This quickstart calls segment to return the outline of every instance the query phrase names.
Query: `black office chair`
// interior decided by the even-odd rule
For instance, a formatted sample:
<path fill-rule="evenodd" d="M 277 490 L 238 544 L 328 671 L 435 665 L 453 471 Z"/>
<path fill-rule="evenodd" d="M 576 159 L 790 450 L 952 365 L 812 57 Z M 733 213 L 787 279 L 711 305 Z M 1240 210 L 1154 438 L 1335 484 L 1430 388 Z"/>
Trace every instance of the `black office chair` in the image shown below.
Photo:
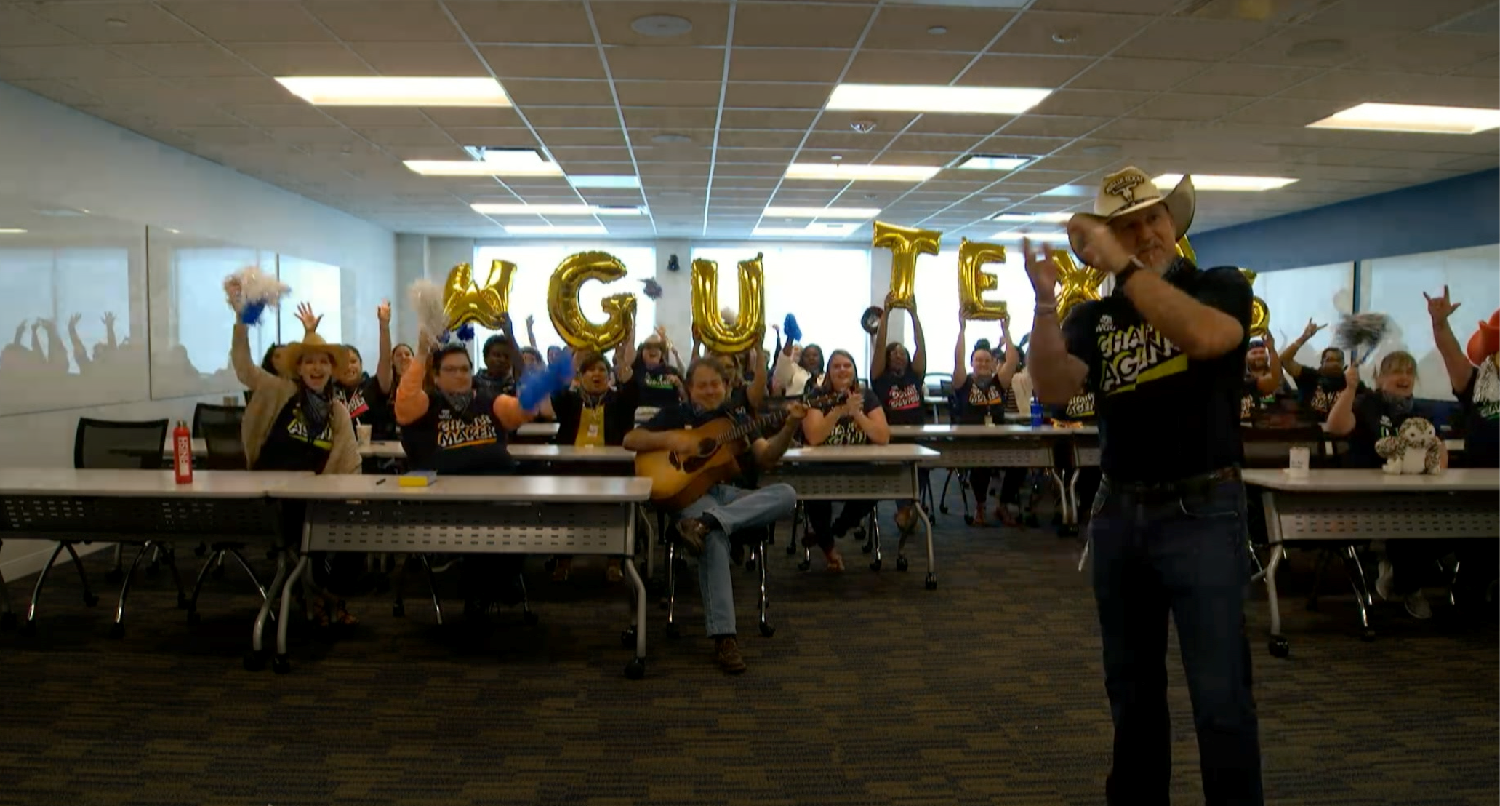
<path fill-rule="evenodd" d="M 245 411 L 244 407 L 215 405 L 201 403 L 196 406 L 192 426 L 192 438 L 205 440 L 206 456 L 198 462 L 200 467 L 211 470 L 247 470 L 248 464 L 241 435 L 241 427 Z"/>
<path fill-rule="evenodd" d="M 767 567 L 765 548 L 774 531 L 774 526 L 739 531 L 730 536 L 732 558 L 742 552 L 749 552 L 744 557 L 744 566 L 747 570 L 758 573 L 759 590 L 758 595 L 759 630 L 762 637 L 772 637 L 776 631 L 767 621 L 768 600 L 766 583 Z M 675 597 L 678 572 L 686 568 L 686 560 L 678 555 L 680 540 L 675 530 L 675 520 L 668 527 L 670 536 L 666 542 L 667 590 L 667 622 L 665 630 L 667 637 L 675 639 L 681 636 L 675 617 Z M 621 640 L 627 647 L 634 646 L 635 637 L 632 629 L 627 629 Z"/>

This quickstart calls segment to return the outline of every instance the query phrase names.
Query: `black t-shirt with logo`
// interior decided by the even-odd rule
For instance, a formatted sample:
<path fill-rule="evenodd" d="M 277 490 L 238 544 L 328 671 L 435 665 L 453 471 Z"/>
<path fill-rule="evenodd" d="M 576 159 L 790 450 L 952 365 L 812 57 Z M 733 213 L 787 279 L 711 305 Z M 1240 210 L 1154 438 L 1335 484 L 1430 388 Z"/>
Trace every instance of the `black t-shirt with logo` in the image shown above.
<path fill-rule="evenodd" d="M 635 389 L 639 406 L 660 409 L 676 405 L 682 401 L 677 386 L 673 381 L 674 376 L 680 383 L 681 375 L 677 369 L 664 363 L 660 363 L 654 367 L 646 367 L 642 361 L 638 361 L 633 369 L 631 381 L 627 385 Z"/>
<path fill-rule="evenodd" d="M 701 411 L 691 402 L 684 402 L 661 409 L 653 418 L 642 426 L 646 430 L 656 432 L 698 427 L 719 419 L 727 418 L 737 425 L 749 422 L 753 419 L 748 409 L 731 399 L 718 409 Z M 762 436 L 757 428 L 744 439 L 744 448 L 736 457 L 740 473 L 725 483 L 743 489 L 753 489 L 758 485 L 759 471 L 752 447 L 755 440 Z"/>
<path fill-rule="evenodd" d="M 320 473 L 324 470 L 333 445 L 333 425 L 326 421 L 318 434 L 311 436 L 309 426 L 303 413 L 302 396 L 299 392 L 285 404 L 274 422 L 252 469 L 262 471 L 309 471 Z"/>
<path fill-rule="evenodd" d="M 1086 390 L 1075 395 L 1069 399 L 1066 405 L 1053 408 L 1052 416 L 1059 420 L 1084 423 L 1092 423 L 1096 419 L 1094 398 L 1094 392 Z"/>
<path fill-rule="evenodd" d="M 885 412 L 888 425 L 922 425 L 925 420 L 925 411 L 923 403 L 923 386 L 915 371 L 908 367 L 904 373 L 897 375 L 889 371 L 874 381 L 873 385 L 875 394 Z"/>
<path fill-rule="evenodd" d="M 964 384 L 957 389 L 955 395 L 957 422 L 961 424 L 982 424 L 988 411 L 993 423 L 998 424 L 1003 423 L 1007 406 L 1007 398 L 1014 396 L 1000 384 L 995 376 L 981 379 L 971 373 L 966 378 Z"/>
<path fill-rule="evenodd" d="M 1303 366 L 1294 378 L 1300 403 L 1307 414 L 1317 422 L 1325 422 L 1338 396 L 1347 386 L 1346 378 L 1341 374 L 1334 376 L 1327 375 L 1313 368 Z M 1368 391 L 1362 382 L 1357 387 L 1357 392 L 1362 394 Z"/>
<path fill-rule="evenodd" d="M 517 392 L 517 382 L 513 372 L 502 377 L 495 377 L 489 374 L 488 370 L 482 370 L 474 375 L 474 384 L 476 389 L 492 398 L 504 395 L 516 396 Z"/>
<path fill-rule="evenodd" d="M 1278 396 L 1276 392 L 1266 393 L 1260 391 L 1257 381 L 1254 377 L 1246 375 L 1243 380 L 1240 398 L 1239 419 L 1242 424 L 1252 424 L 1260 414 L 1269 409 L 1276 403 Z"/>
<path fill-rule="evenodd" d="M 475 392 L 467 406 L 457 409 L 442 393 L 429 393 L 429 408 L 421 418 L 402 428 L 401 441 L 408 458 L 408 465 L 415 470 L 430 470 L 449 475 L 484 475 L 509 473 L 514 463 L 506 447 L 506 434 L 493 413 L 495 398 L 482 392 Z"/>
<path fill-rule="evenodd" d="M 1376 444 L 1379 439 L 1395 435 L 1406 420 L 1415 417 L 1425 418 L 1437 425 L 1431 409 L 1420 401 L 1413 400 L 1404 410 L 1384 394 L 1377 390 L 1357 397 L 1353 409 L 1355 427 L 1347 437 L 1347 449 L 1343 461 L 1344 466 L 1350 468 L 1381 468 L 1387 461 L 1380 457 L 1376 449 Z"/>
<path fill-rule="evenodd" d="M 831 446 L 869 444 L 868 437 L 852 415 L 841 414 L 828 438 L 820 444 Z M 882 407 L 880 399 L 869 387 L 858 392 L 862 397 L 861 410 L 867 414 Z M 841 405 L 834 403 L 830 403 L 819 408 L 823 414 L 828 415 Z M 822 390 L 812 390 L 809 396 L 821 394 Z"/>
<path fill-rule="evenodd" d="M 1243 335 L 1239 346 L 1216 358 L 1195 362 L 1146 322 L 1120 288 L 1106 299 L 1081 303 L 1070 313 L 1062 327 L 1068 351 L 1089 367 L 1084 391 L 1094 393 L 1100 433 L 1102 467 L 1110 477 L 1129 482 L 1170 482 L 1241 463 L 1243 455 L 1239 423 L 1248 337 Z M 1198 301 L 1231 315 L 1248 334 L 1252 299 L 1251 289 L 1237 268 L 1223 267 L 1202 270 L 1181 258 L 1167 273 L 1166 280 Z"/>
<path fill-rule="evenodd" d="M 617 446 L 622 445 L 625 434 L 633 428 L 636 409 L 637 387 L 633 384 L 627 384 L 617 390 L 609 390 L 594 404 L 602 409 L 602 445 Z M 558 432 L 554 441 L 557 445 L 576 445 L 586 403 L 585 395 L 577 389 L 569 389 L 552 394 L 551 403 L 558 425 Z"/>
<path fill-rule="evenodd" d="M 1487 359 L 1472 372 L 1465 388 L 1455 392 L 1461 408 L 1464 431 L 1464 448 L 1458 464 L 1472 468 L 1500 468 L 1500 370 L 1493 361 Z"/>
<path fill-rule="evenodd" d="M 391 397 L 381 390 L 378 379 L 366 374 L 351 388 L 338 383 L 333 384 L 333 399 L 343 403 L 349 412 L 352 425 L 371 425 L 375 431 L 380 431 L 385 424 L 383 420 L 391 413 Z"/>

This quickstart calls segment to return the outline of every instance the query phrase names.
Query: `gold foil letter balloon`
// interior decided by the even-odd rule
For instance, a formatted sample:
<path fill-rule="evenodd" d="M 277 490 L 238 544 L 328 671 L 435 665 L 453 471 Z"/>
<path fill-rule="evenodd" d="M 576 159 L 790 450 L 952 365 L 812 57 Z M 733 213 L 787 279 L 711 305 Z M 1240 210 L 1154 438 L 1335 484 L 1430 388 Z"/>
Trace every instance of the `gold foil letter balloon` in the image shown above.
<path fill-rule="evenodd" d="M 890 293 L 887 298 L 888 307 L 913 309 L 915 304 L 915 273 L 918 254 L 939 254 L 941 232 L 898 226 L 877 221 L 874 225 L 873 248 L 890 248 L 892 255 Z"/>
<path fill-rule="evenodd" d="M 458 265 L 451 269 L 443 288 L 444 312 L 448 329 L 456 329 L 464 323 L 474 323 L 490 329 L 497 328 L 501 320 L 501 315 L 508 311 L 508 302 L 517 266 L 509 261 L 495 260 L 491 266 L 488 277 L 482 287 L 474 282 L 470 265 L 466 263 Z"/>
<path fill-rule="evenodd" d="M 1177 242 L 1175 250 L 1180 257 L 1184 257 L 1196 264 L 1197 262 L 1197 257 L 1187 237 L 1185 235 Z"/>
<path fill-rule="evenodd" d="M 566 343 L 576 350 L 590 349 L 602 352 L 617 346 L 629 337 L 636 309 L 636 298 L 629 294 L 618 294 L 605 297 L 600 305 L 607 318 L 603 324 L 594 324 L 582 312 L 578 293 L 585 282 L 595 280 L 605 283 L 624 278 L 627 273 L 625 266 L 613 255 L 595 250 L 570 255 L 556 268 L 550 280 L 548 296 L 548 311 L 554 327 Z"/>
<path fill-rule="evenodd" d="M 1269 333 L 1270 317 L 1268 306 L 1260 297 L 1254 296 L 1252 302 L 1251 322 L 1249 332 L 1251 336 L 1262 337 Z M 1241 273 L 1252 287 L 1257 275 L 1253 270 L 1241 268 Z"/>
<path fill-rule="evenodd" d="M 1009 320 L 1006 303 L 1002 301 L 988 301 L 983 298 L 983 293 L 997 288 L 997 279 L 993 274 L 982 270 L 985 264 L 1005 261 L 1005 246 L 980 242 L 972 242 L 964 238 L 959 246 L 958 277 L 961 312 L 966 319 L 981 320 Z"/>
<path fill-rule="evenodd" d="M 1059 270 L 1058 277 L 1060 287 L 1056 300 L 1058 321 L 1064 320 L 1072 307 L 1081 302 L 1100 299 L 1099 288 L 1108 275 L 1102 270 L 1090 266 L 1077 264 L 1068 249 L 1052 249 L 1051 256 Z"/>
<path fill-rule="evenodd" d="M 710 351 L 727 354 L 740 352 L 760 344 L 764 337 L 765 326 L 763 255 L 759 252 L 755 258 L 738 261 L 738 310 L 732 324 L 718 311 L 718 267 L 717 262 L 699 258 L 691 262 L 691 310 L 694 329 L 701 342 Z"/>

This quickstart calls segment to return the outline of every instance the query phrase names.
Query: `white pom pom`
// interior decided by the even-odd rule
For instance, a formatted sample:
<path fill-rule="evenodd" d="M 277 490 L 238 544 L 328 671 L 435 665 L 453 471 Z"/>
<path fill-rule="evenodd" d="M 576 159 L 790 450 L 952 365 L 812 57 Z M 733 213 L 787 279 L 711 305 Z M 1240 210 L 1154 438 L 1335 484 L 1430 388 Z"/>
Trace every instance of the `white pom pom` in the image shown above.
<path fill-rule="evenodd" d="M 420 278 L 411 285 L 408 292 L 408 299 L 416 316 L 420 328 L 433 338 L 439 338 L 447 329 L 447 321 L 444 309 L 443 291 L 434 281 Z"/>
<path fill-rule="evenodd" d="M 291 292 L 290 287 L 279 280 L 274 273 L 266 273 L 256 266 L 247 266 L 226 277 L 224 284 L 231 308 L 242 313 L 247 305 L 257 304 L 262 307 L 278 307 L 282 298 Z"/>

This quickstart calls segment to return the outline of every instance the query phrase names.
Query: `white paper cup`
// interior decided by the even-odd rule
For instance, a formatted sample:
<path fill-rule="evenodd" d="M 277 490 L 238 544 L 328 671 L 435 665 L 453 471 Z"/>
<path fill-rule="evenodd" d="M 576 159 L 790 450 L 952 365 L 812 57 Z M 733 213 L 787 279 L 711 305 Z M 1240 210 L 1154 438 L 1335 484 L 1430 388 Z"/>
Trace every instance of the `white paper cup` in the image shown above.
<path fill-rule="evenodd" d="M 364 448 L 370 446 L 372 441 L 373 427 L 372 425 L 361 424 L 356 426 L 357 443 Z"/>
<path fill-rule="evenodd" d="M 1289 461 L 1288 474 L 1296 476 L 1307 476 L 1310 471 L 1310 450 L 1306 447 L 1292 447 L 1289 452 Z"/>

